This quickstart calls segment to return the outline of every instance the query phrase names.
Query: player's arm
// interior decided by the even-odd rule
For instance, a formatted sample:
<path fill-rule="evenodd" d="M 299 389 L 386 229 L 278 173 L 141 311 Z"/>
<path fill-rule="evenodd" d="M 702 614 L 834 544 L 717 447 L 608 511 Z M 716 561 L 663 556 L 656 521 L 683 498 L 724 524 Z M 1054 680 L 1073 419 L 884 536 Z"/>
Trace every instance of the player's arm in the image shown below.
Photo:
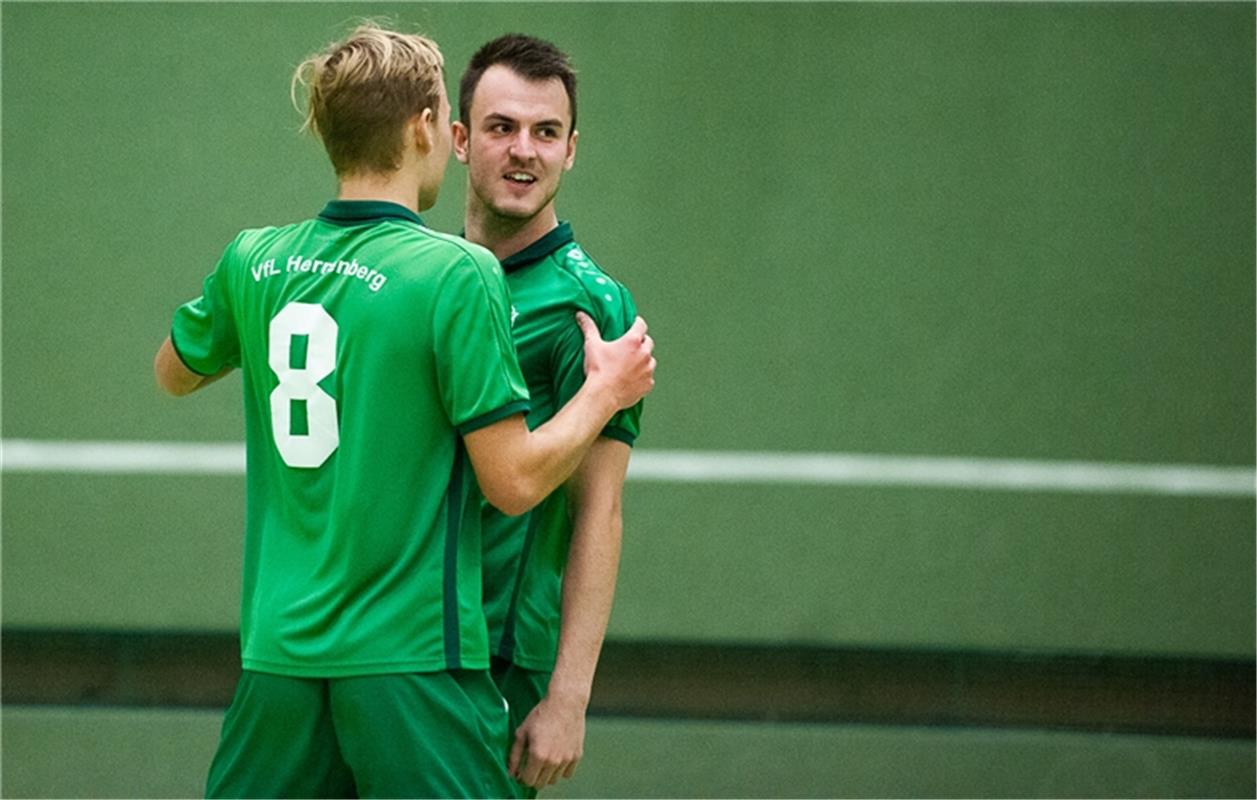
<path fill-rule="evenodd" d="M 652 355 L 653 341 L 646 333 L 646 323 L 639 317 L 624 336 L 609 342 L 603 341 L 593 320 L 578 311 L 577 318 L 585 338 L 585 380 L 580 390 L 552 419 L 530 433 L 522 416 L 517 414 L 469 433 L 463 438 L 479 484 L 487 500 L 506 515 L 517 515 L 529 510 L 567 480 L 608 421 L 619 410 L 634 405 L 653 388 L 655 361 Z"/>
<path fill-rule="evenodd" d="M 622 529 L 621 496 L 631 450 L 627 444 L 612 438 L 599 438 L 565 486 L 574 526 L 563 580 L 561 622 L 557 661 L 545 696 L 518 728 L 510 759 L 510 770 L 520 781 L 537 789 L 556 782 L 560 777 L 570 778 L 583 755 L 586 714 L 596 667 L 611 612 L 620 557 Z"/>
<path fill-rule="evenodd" d="M 158 350 L 154 362 L 155 377 L 158 386 L 172 396 L 180 397 L 191 393 L 221 378 L 232 370 L 232 366 L 227 366 L 215 374 L 206 376 L 191 370 L 183 363 L 174 347 L 171 339 L 168 335 Z"/>

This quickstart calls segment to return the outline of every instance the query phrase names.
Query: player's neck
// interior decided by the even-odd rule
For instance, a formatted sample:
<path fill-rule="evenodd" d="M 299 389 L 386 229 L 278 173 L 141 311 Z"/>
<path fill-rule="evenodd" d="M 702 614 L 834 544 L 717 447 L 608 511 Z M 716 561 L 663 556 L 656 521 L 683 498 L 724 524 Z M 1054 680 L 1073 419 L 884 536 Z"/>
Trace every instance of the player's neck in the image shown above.
<path fill-rule="evenodd" d="M 338 199 L 343 200 L 387 201 L 398 204 L 418 213 L 419 183 L 419 176 L 401 171 L 386 174 L 374 173 L 357 173 L 342 177 L 339 184 Z"/>
<path fill-rule="evenodd" d="M 507 218 L 494 213 L 469 196 L 465 219 L 465 239 L 487 248 L 501 261 L 524 249 L 558 226 L 557 215 L 552 202 L 537 214 L 525 219 Z"/>

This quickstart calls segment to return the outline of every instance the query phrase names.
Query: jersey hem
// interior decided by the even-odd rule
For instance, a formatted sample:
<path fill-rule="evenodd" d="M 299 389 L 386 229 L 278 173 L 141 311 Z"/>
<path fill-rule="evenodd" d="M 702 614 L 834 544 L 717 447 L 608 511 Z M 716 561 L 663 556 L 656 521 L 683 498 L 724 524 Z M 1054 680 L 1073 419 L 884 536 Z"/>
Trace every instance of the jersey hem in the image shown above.
<path fill-rule="evenodd" d="M 516 666 L 530 671 L 552 673 L 555 667 L 557 657 L 548 661 L 529 658 L 516 655 L 509 657 L 499 654 L 495 656 L 509 662 Z"/>
<path fill-rule="evenodd" d="M 177 343 L 175 336 L 175 331 L 173 326 L 170 333 L 170 339 L 172 348 L 182 364 L 190 371 L 202 377 L 209 377 L 215 373 L 212 372 L 204 372 L 192 366 L 187 359 L 182 353 Z"/>
<path fill-rule="evenodd" d="M 474 418 L 457 426 L 460 435 L 465 435 L 479 429 L 518 413 L 526 414 L 531 410 L 529 400 L 517 400 L 487 413 Z"/>
<path fill-rule="evenodd" d="M 258 672 L 305 678 L 336 678 L 388 674 L 449 671 L 457 669 L 488 669 L 489 661 L 487 657 L 464 659 L 456 666 L 450 664 L 445 659 L 435 660 L 409 661 L 357 664 L 338 666 L 306 667 L 284 664 L 257 659 L 242 659 L 242 669 Z"/>
<path fill-rule="evenodd" d="M 619 441 L 631 447 L 634 445 L 636 436 L 630 432 L 622 428 L 613 426 L 609 426 L 600 431 L 601 436 Z"/>

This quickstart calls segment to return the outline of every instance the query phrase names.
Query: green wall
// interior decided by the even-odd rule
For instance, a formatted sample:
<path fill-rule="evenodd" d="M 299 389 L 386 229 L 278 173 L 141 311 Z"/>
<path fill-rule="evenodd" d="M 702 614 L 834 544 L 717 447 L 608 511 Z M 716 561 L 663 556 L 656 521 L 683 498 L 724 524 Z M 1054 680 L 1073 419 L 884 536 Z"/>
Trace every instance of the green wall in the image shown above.
<path fill-rule="evenodd" d="M 236 378 L 185 402 L 159 396 L 149 366 L 176 304 L 190 298 L 237 229 L 311 216 L 336 188 L 317 143 L 301 135 L 287 95 L 292 68 L 358 16 L 387 13 L 436 36 L 455 78 L 478 43 L 512 29 L 548 36 L 573 53 L 581 77 L 579 154 L 558 206 L 595 259 L 632 288 L 658 342 L 659 386 L 648 402 L 640 449 L 815 451 L 1253 467 L 1255 431 L 1254 6 L 1250 3 L 398 4 L 4 3 L 2 7 L 2 432 L 4 439 L 239 441 L 242 427 Z M 627 491 L 625 554 L 612 636 L 634 639 L 1252 658 L 1254 651 L 1254 499 L 898 488 L 632 483 Z M 31 627 L 228 630 L 236 625 L 244 480 L 236 477 L 6 474 L 3 480 L 3 624 Z M 429 224 L 459 230 L 464 174 L 455 163 Z M 688 784 L 590 784 L 590 791 L 734 791 L 711 770 Z M 973 763 L 969 790 L 1016 794 L 1040 784 L 983 784 Z M 1228 793 L 1217 784 L 1166 783 L 1166 794 Z M 625 757 L 651 752 L 646 739 L 632 739 Z"/>
<path fill-rule="evenodd" d="M 184 402 L 158 396 L 148 366 L 175 305 L 191 296 L 237 228 L 311 215 L 335 189 L 317 142 L 299 136 L 287 86 L 293 66 L 357 17 L 382 9 L 437 36 L 456 75 L 477 43 L 505 30 L 528 29 L 569 47 L 580 70 L 580 147 L 559 205 L 595 258 L 633 288 L 659 342 L 659 387 L 649 401 L 641 448 L 837 451 L 1251 466 L 1254 460 L 1254 16 L 1252 4 L 432 4 L 6 4 L 3 9 L 3 434 L 5 438 L 238 441 L 239 396 L 232 382 Z M 624 585 L 613 632 L 623 636 L 1252 655 L 1254 622 L 1252 499 L 993 493 L 923 489 L 639 485 L 630 488 Z M 234 478 L 8 476 L 5 482 L 4 619 L 9 625 L 233 627 L 242 481 Z M 430 224 L 459 229 L 464 171 L 454 163 Z"/>
<path fill-rule="evenodd" d="M 1249 4 L 553 4 L 531 5 L 113 4 L 8 4 L 4 10 L 5 367 L 14 380 L 5 385 L 5 435 L 44 438 L 229 438 L 236 435 L 235 398 L 224 392 L 191 408 L 157 403 L 147 392 L 147 360 L 173 306 L 193 292 L 239 227 L 296 219 L 315 212 L 334 187 L 317 144 L 294 134 L 299 119 L 288 103 L 289 72 L 306 53 L 341 32 L 345 19 L 383 8 L 421 26 L 443 41 L 453 73 L 485 37 L 518 27 L 553 37 L 573 52 L 582 78 L 580 153 L 559 205 L 594 255 L 639 295 L 666 356 L 644 446 L 794 449 L 1243 464 L 1253 463 L 1253 10 Z M 459 228 L 463 169 L 455 164 L 444 196 L 428 220 L 439 228 Z"/>

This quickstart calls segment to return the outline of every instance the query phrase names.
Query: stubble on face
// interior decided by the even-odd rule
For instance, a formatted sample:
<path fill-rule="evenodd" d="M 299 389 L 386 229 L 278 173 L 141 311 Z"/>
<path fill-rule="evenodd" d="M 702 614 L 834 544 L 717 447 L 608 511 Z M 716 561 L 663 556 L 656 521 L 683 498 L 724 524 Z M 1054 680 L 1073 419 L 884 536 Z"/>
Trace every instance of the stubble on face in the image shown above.
<path fill-rule="evenodd" d="M 470 113 L 471 123 L 468 133 L 467 154 L 470 194 L 477 202 L 469 205 L 469 214 L 481 216 L 484 223 L 496 227 L 521 228 L 540 216 L 551 217 L 563 172 L 572 164 L 574 141 L 570 135 L 570 105 L 562 82 L 557 79 L 530 81 L 502 64 L 487 69 L 476 88 Z"/>

